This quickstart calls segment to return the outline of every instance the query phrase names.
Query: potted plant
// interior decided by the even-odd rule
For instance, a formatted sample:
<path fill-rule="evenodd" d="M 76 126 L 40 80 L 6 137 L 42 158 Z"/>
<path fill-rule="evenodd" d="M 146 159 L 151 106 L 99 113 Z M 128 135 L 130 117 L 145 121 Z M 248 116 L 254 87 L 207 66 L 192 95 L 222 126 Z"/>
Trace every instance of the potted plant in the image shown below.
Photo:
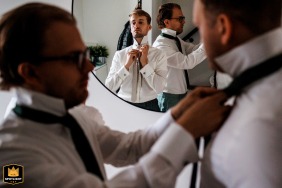
<path fill-rule="evenodd" d="M 109 55 L 109 52 L 107 47 L 102 45 L 97 44 L 93 46 L 92 45 L 87 47 L 90 51 L 91 62 L 96 64 L 97 66 L 105 64 L 106 60 L 106 59 Z"/>

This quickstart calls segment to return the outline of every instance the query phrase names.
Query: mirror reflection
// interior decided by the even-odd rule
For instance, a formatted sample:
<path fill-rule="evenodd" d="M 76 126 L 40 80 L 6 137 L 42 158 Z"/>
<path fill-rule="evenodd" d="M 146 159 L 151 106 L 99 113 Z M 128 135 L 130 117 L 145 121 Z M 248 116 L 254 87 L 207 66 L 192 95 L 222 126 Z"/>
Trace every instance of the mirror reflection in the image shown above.
<path fill-rule="evenodd" d="M 129 19 L 130 23 L 131 33 L 133 37 L 133 44 L 123 49 L 116 52 L 113 59 L 109 74 L 108 75 L 105 84 L 111 91 L 116 92 L 118 96 L 135 105 L 144 108 L 155 111 L 160 111 L 157 98 L 157 95 L 163 91 L 165 85 L 167 72 L 167 60 L 165 54 L 160 50 L 156 48 L 153 48 L 148 44 L 147 35 L 151 28 L 151 16 L 143 10 L 138 8 L 130 13 Z"/>
<path fill-rule="evenodd" d="M 208 66 L 203 53 L 202 47 L 199 43 L 199 37 L 192 23 L 192 12 L 193 0 L 183 2 L 174 0 L 181 7 L 165 7 L 166 12 L 158 16 L 161 18 L 157 23 L 158 10 L 161 5 L 172 1 L 144 1 L 140 6 L 140 1 L 125 0 L 116 2 L 112 0 L 103 1 L 93 0 L 74 0 L 73 12 L 78 22 L 78 26 L 87 45 L 94 47 L 98 45 L 106 47 L 110 55 L 104 61 L 95 59 L 98 64 L 95 69 L 95 74 L 101 82 L 107 86 L 112 92 L 125 100 L 137 106 L 154 111 L 165 111 L 176 103 L 191 89 L 196 86 L 211 86 L 212 77 L 214 73 Z M 143 14 L 135 13 L 129 16 L 138 4 L 143 13 L 148 13 L 151 21 Z M 128 37 L 124 40 L 120 40 L 122 32 L 129 28 L 132 39 Z M 167 36 L 172 37 L 177 37 L 181 40 L 180 45 L 180 50 L 175 39 L 169 38 Z M 118 48 L 122 41 L 123 49 Z M 187 70 L 188 76 L 186 76 L 185 69 Z M 183 38 L 187 40 L 186 42 L 182 41 Z"/>

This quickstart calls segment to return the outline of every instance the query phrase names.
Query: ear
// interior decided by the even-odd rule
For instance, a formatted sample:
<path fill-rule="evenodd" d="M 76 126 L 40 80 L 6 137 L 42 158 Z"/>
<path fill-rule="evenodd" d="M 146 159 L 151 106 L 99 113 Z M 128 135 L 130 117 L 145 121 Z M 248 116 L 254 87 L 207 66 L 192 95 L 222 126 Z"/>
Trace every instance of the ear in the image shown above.
<path fill-rule="evenodd" d="M 223 14 L 220 14 L 217 18 L 217 25 L 218 33 L 220 34 L 221 38 L 221 43 L 224 45 L 228 44 L 230 42 L 232 34 L 232 23 L 230 19 L 227 15 Z"/>
<path fill-rule="evenodd" d="M 169 19 L 165 19 L 164 22 L 166 28 L 169 28 L 167 27 L 171 24 L 170 23 Z"/>
<path fill-rule="evenodd" d="M 149 24 L 148 29 L 151 30 L 152 28 L 151 24 L 150 26 Z"/>
<path fill-rule="evenodd" d="M 36 68 L 32 65 L 30 63 L 24 62 L 25 63 L 21 63 L 18 67 L 18 74 L 23 78 L 25 83 L 23 84 L 34 86 L 36 84 L 38 84 L 38 78 Z"/>

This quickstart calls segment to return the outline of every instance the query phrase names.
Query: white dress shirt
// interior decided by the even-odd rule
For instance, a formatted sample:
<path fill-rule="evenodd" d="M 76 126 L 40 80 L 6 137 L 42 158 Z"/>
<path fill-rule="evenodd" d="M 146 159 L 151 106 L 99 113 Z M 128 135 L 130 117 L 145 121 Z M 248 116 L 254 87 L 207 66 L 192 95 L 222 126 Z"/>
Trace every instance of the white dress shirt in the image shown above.
<path fill-rule="evenodd" d="M 164 92 L 174 94 L 183 94 L 187 92 L 187 86 L 184 73 L 184 69 L 192 69 L 206 58 L 205 51 L 202 44 L 195 45 L 191 43 L 186 42 L 179 38 L 181 45 L 183 53 L 179 52 L 178 48 L 176 44 L 175 40 L 169 39 L 162 36 L 158 36 L 152 46 L 157 48 L 161 50 L 166 54 L 167 58 L 167 62 L 168 70 L 166 82 Z M 161 32 L 175 37 L 176 37 L 176 31 L 170 29 L 164 28 Z"/>
<path fill-rule="evenodd" d="M 134 44 L 126 48 L 116 52 L 113 58 L 112 64 L 107 78 L 105 84 L 108 88 L 114 92 L 119 88 L 118 96 L 130 102 L 137 103 L 141 103 L 149 101 L 157 98 L 157 94 L 161 93 L 163 90 L 167 73 L 167 61 L 164 53 L 160 50 L 156 48 L 150 47 L 148 54 L 148 64 L 139 70 L 142 75 L 137 88 L 137 97 L 136 101 L 131 101 L 132 92 L 133 68 L 132 64 L 128 71 L 125 67 L 127 57 L 127 53 L 133 49 L 137 49 L 139 45 L 134 38 Z M 148 44 L 146 35 L 142 41 L 141 45 Z"/>
<path fill-rule="evenodd" d="M 177 176 L 184 166 L 185 162 L 198 160 L 197 155 L 190 155 L 196 152 L 194 141 L 191 135 L 174 122 L 169 112 L 167 113 L 153 125 L 144 130 L 126 134 L 121 132 L 111 130 L 106 126 L 100 113 L 94 108 L 81 105 L 69 110 L 69 111 L 80 124 L 86 135 L 95 154 L 101 170 L 105 178 L 103 182 L 94 175 L 87 172 L 83 163 L 79 155 L 76 151 L 70 135 L 69 129 L 60 124 L 44 124 L 17 117 L 12 110 L 0 125 L 0 166 L 12 164 L 22 165 L 24 168 L 24 183 L 16 185 L 18 187 L 71 187 L 130 187 L 134 188 L 155 187 L 173 187 Z M 16 89 L 17 104 L 28 106 L 32 108 L 48 112 L 60 116 L 64 115 L 66 111 L 62 100 L 20 88 Z M 119 166 L 134 165 L 129 168 L 116 175 L 113 179 L 107 180 L 103 164 L 105 163 Z M 0 187 L 5 186 L 3 182 L 3 172 L 1 169 L 0 174 Z"/>
<path fill-rule="evenodd" d="M 222 187 L 235 188 L 281 188 L 282 184 L 282 165 L 281 161 L 282 157 L 282 99 L 281 95 L 282 91 L 282 68 L 274 73 L 255 82 L 245 89 L 241 95 L 237 97 L 235 107 L 223 126 L 211 142 L 205 152 L 202 167 L 202 182 L 201 187 L 214 187 L 218 188 Z M 228 53 L 215 59 L 219 66 L 227 73 L 234 77 L 238 76 L 238 74 L 251 67 L 274 56 L 282 53 L 282 29 L 278 28 L 247 42 L 244 44 L 235 48 Z"/>

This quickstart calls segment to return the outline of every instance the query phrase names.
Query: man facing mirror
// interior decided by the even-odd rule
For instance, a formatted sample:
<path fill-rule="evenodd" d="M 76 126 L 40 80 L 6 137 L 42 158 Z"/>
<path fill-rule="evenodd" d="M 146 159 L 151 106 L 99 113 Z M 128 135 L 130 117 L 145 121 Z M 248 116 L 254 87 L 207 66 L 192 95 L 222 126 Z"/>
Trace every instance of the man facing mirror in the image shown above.
<path fill-rule="evenodd" d="M 130 187 L 134 188 L 155 187 L 174 187 L 178 175 L 188 162 L 193 162 L 198 159 L 194 139 L 209 134 L 218 129 L 231 109 L 222 105 L 227 98 L 225 94 L 210 88 L 204 88 L 195 90 L 170 111 L 164 114 L 157 122 L 146 129 L 128 133 L 112 130 L 106 126 L 101 115 L 97 109 L 83 104 L 88 96 L 88 81 L 90 73 L 94 68 L 89 59 L 89 54 L 77 28 L 75 19 L 70 13 L 64 10 L 50 5 L 39 3 L 29 3 L 12 10 L 2 16 L 0 23 L 0 83 L 1 89 L 14 89 L 16 96 L 16 107 L 11 110 L 0 126 L 0 167 L 17 163 L 25 168 L 24 183 L 17 186 L 33 188 L 44 187 L 50 188 L 59 187 L 69 188 L 73 187 L 94 188 L 105 187 Z M 132 165 L 111 179 L 107 179 L 103 163 L 111 164 L 118 167 Z M 6 171 L 0 170 L 0 187 L 6 187 L 4 175 Z"/>
<path fill-rule="evenodd" d="M 164 87 L 167 70 L 167 62 L 164 54 L 159 49 L 151 47 L 148 44 L 147 34 L 151 29 L 151 18 L 149 14 L 143 10 L 139 9 L 135 9 L 129 16 L 129 19 L 131 27 L 131 32 L 135 42 L 130 46 L 115 53 L 109 73 L 105 83 L 108 88 L 114 92 L 117 92 L 117 95 L 123 99 L 135 105 L 149 110 L 160 111 L 158 104 L 157 95 L 161 93 Z"/>
<path fill-rule="evenodd" d="M 282 100 L 281 96 L 282 90 L 282 55 L 281 0 L 235 0 L 195 0 L 193 12 L 193 21 L 198 28 L 205 47 L 210 66 L 215 70 L 229 74 L 235 80 L 224 90 L 231 95 L 236 95 L 235 105 L 230 115 L 215 137 L 212 138 L 205 151 L 201 167 L 201 188 L 208 188 L 212 187 L 221 188 L 280 188 L 282 185 L 282 166 L 281 162 L 282 156 Z"/>
<path fill-rule="evenodd" d="M 185 18 L 183 15 L 180 5 L 173 3 L 168 3 L 160 6 L 157 18 L 157 23 L 162 33 L 157 38 L 153 44 L 153 46 L 165 52 L 167 58 L 168 74 L 167 72 L 166 83 L 164 89 L 162 93 L 158 98 L 159 98 L 160 107 L 161 111 L 167 111 L 171 107 L 178 103 L 187 93 L 188 91 L 192 89 L 189 82 L 189 78 L 187 69 L 193 69 L 197 65 L 205 60 L 206 56 L 202 44 L 195 45 L 184 41 L 177 36 L 183 32 L 183 27 L 185 23 Z"/>

